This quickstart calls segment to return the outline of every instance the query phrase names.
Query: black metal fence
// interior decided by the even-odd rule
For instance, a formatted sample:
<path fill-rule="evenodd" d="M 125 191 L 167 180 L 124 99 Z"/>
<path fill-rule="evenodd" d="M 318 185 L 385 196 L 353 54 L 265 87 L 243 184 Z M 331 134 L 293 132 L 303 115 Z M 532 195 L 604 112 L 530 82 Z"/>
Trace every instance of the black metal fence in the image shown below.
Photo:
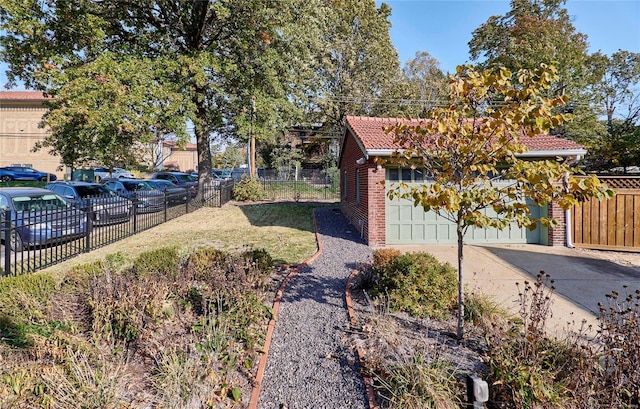
<path fill-rule="evenodd" d="M 258 174 L 258 179 L 261 183 L 267 199 L 274 200 L 339 200 L 339 186 L 338 173 L 325 170 L 303 170 L 287 169 L 283 170 L 265 169 L 259 169 Z"/>
<path fill-rule="evenodd" d="M 339 200 L 339 192 L 337 186 L 327 178 L 321 179 L 290 180 L 259 179 L 267 198 L 271 200 L 293 200 L 297 201 L 302 200 Z"/>
<path fill-rule="evenodd" d="M 202 199 L 197 200 L 189 195 L 175 195 L 166 191 L 161 195 L 141 192 L 124 201 L 115 201 L 111 198 L 92 198 L 81 206 L 60 208 L 37 202 L 20 204 L 21 208 L 14 207 L 0 211 L 0 275 L 17 275 L 39 270 L 58 263 L 70 258 L 133 235 L 203 207 L 219 207 L 231 200 L 234 182 L 230 180 L 216 183 L 206 187 L 202 193 Z"/>

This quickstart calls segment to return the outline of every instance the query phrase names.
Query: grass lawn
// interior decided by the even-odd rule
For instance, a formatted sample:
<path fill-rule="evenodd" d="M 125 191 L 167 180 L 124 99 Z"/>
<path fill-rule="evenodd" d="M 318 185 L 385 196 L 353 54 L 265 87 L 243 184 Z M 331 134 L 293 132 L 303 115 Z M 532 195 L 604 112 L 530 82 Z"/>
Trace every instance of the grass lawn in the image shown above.
<path fill-rule="evenodd" d="M 212 247 L 231 252 L 248 248 L 264 249 L 273 257 L 275 264 L 295 264 L 303 262 L 315 253 L 317 249 L 312 212 L 319 204 L 295 203 L 265 203 L 244 205 L 227 205 L 221 208 L 204 208 L 175 219 L 149 230 L 51 267 L 45 271 L 64 271 L 75 265 L 103 259 L 108 255 L 118 253 L 130 260 L 143 252 L 163 247 L 177 246 L 182 254 L 190 254 L 195 248 Z"/>

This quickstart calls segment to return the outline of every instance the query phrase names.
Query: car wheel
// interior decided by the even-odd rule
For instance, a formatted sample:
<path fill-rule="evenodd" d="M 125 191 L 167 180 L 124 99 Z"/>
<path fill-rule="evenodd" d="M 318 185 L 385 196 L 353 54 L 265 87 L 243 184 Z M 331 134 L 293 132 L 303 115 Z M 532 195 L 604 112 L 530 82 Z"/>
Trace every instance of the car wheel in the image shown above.
<path fill-rule="evenodd" d="M 24 248 L 22 239 L 14 227 L 12 230 L 11 228 L 10 239 L 10 243 L 9 245 L 12 250 L 16 252 L 21 252 Z"/>
<path fill-rule="evenodd" d="M 48 181 L 48 177 L 44 176 L 43 176 L 39 178 L 39 181 L 44 182 Z"/>
<path fill-rule="evenodd" d="M 12 179 L 12 177 L 8 175 L 5 175 L 0 178 L 0 179 L 5 182 L 11 181 Z"/>

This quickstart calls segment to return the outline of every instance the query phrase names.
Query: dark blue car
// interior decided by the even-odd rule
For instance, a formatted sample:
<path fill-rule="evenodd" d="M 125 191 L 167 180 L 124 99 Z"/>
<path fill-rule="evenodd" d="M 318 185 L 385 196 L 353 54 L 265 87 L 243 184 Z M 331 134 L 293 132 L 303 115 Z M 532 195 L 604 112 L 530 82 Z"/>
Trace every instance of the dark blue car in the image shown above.
<path fill-rule="evenodd" d="M 57 179 L 56 175 L 45 172 L 38 171 L 29 167 L 21 166 L 9 166 L 7 167 L 0 167 L 0 180 L 5 182 L 13 180 L 20 181 L 54 181 Z"/>
<path fill-rule="evenodd" d="M 5 244 L 9 242 L 13 251 L 21 251 L 25 248 L 55 243 L 80 237 L 86 233 L 87 226 L 85 213 L 69 205 L 63 198 L 47 189 L 37 188 L 15 187 L 13 188 L 0 188 L 0 238 Z M 3 229 L 9 217 L 9 231 Z"/>

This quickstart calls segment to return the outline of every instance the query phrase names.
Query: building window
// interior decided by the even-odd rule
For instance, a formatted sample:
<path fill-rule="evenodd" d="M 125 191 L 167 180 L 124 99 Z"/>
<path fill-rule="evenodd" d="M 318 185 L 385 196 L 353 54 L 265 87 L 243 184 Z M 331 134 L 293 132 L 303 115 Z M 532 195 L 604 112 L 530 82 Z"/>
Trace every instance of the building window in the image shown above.
<path fill-rule="evenodd" d="M 360 170 L 357 170 L 356 173 L 355 187 L 356 197 L 356 203 L 359 203 L 360 201 Z"/>
<path fill-rule="evenodd" d="M 429 179 L 425 176 L 425 170 L 416 168 L 417 169 L 409 168 L 386 168 L 387 180 L 391 182 L 402 182 L 406 183 L 419 182 L 424 182 Z"/>
<path fill-rule="evenodd" d="M 342 195 L 343 199 L 346 199 L 347 197 L 347 171 L 345 170 L 343 174 L 343 190 Z"/>

